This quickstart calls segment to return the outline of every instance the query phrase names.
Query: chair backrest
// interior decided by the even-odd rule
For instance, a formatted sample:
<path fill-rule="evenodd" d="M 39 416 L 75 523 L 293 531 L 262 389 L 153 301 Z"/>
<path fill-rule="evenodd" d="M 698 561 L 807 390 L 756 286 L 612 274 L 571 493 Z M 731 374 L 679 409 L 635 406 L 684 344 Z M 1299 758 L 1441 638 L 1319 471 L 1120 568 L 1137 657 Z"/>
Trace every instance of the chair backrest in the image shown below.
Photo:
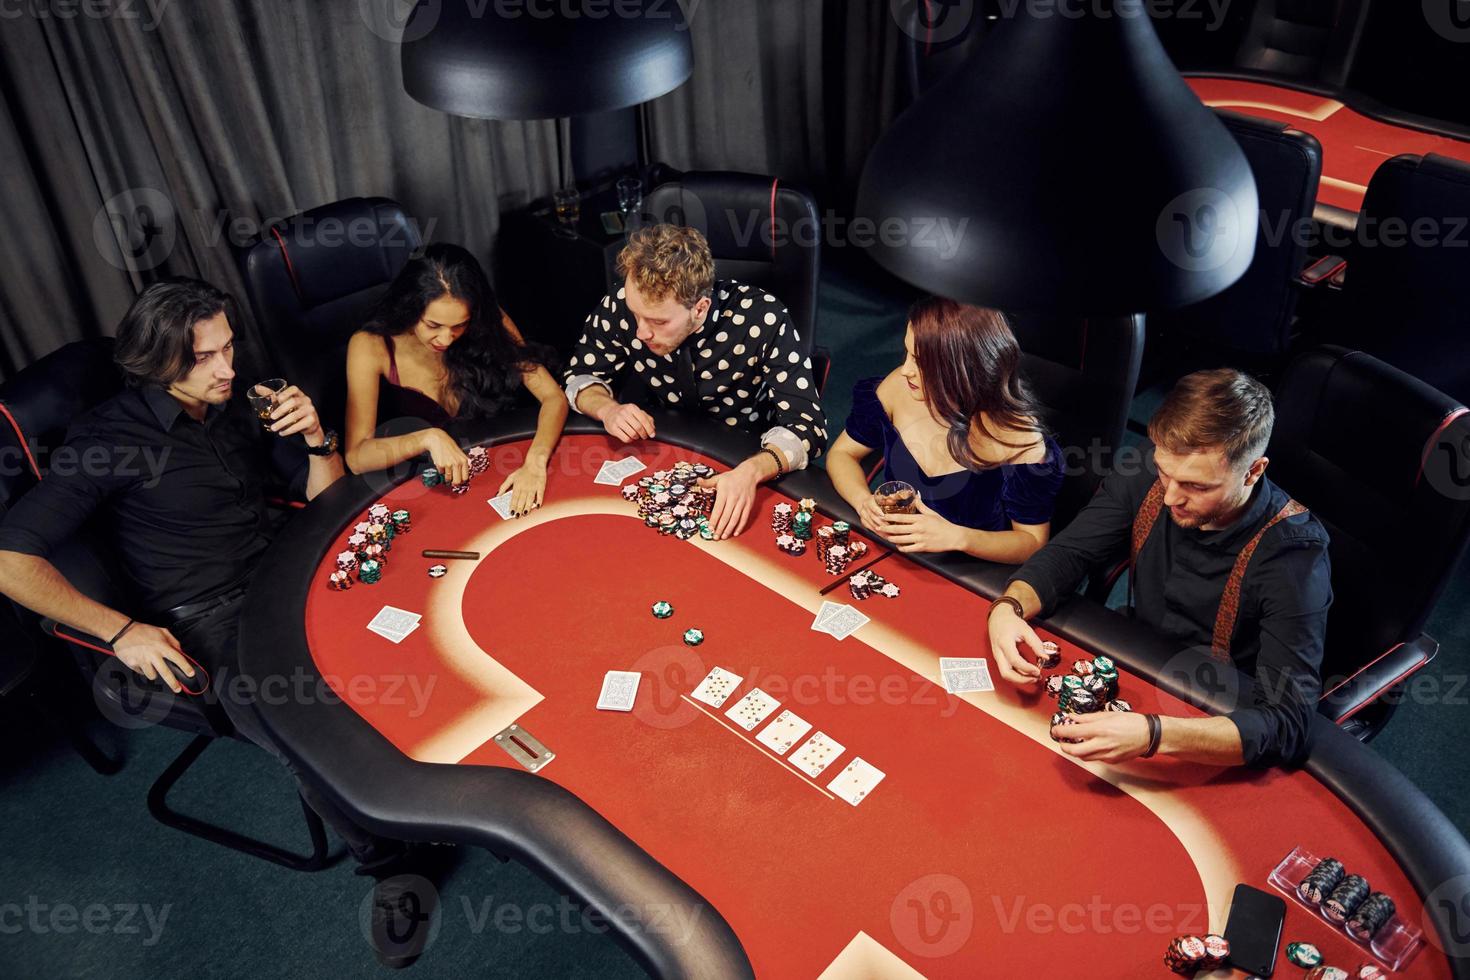
<path fill-rule="evenodd" d="M 805 354 L 811 352 L 814 342 L 820 268 L 822 227 L 814 198 L 806 191 L 769 176 L 732 172 L 689 172 L 652 190 L 645 198 L 637 224 L 651 221 L 696 227 L 708 238 L 719 278 L 737 280 L 766 289 L 785 304 L 800 335 Z"/>
<path fill-rule="evenodd" d="M 340 429 L 345 408 L 345 354 L 348 338 L 362 325 L 371 306 L 422 243 L 417 226 L 398 203 L 383 197 L 348 199 L 301 212 L 270 227 L 241 254 L 242 275 L 272 358 L 288 379 L 309 393 L 327 424 Z"/>
<path fill-rule="evenodd" d="M 5 508 L 38 481 L 47 467 L 51 452 L 64 442 L 67 429 L 78 416 L 122 390 L 122 375 L 113 360 L 113 341 L 107 337 L 69 343 L 30 365 L 0 386 L 0 510 Z"/>
<path fill-rule="evenodd" d="M 1401 155 L 1382 164 L 1370 181 L 1359 220 L 1359 230 L 1349 260 L 1343 300 L 1351 318 L 1346 342 L 1413 374 L 1461 402 L 1470 402 L 1470 357 L 1466 353 L 1465 338 L 1470 335 L 1470 305 L 1465 298 L 1465 285 L 1470 279 L 1470 164 L 1431 154 L 1424 157 Z"/>
<path fill-rule="evenodd" d="M 1062 448 L 1068 473 L 1059 494 L 1052 526 L 1054 532 L 1065 526 L 1088 501 L 1111 466 L 1114 453 L 1122 445 L 1130 404 L 1134 396 L 1143 355 L 1145 326 L 1143 315 L 1081 319 L 1019 314 L 1008 316 L 1023 352 L 1023 372 L 1046 411 L 1045 421 Z"/>
<path fill-rule="evenodd" d="M 1464 458 L 1446 461 L 1439 458 L 1445 440 L 1470 440 L 1470 419 L 1459 402 L 1369 354 L 1330 345 L 1295 358 L 1278 384 L 1275 428 L 1268 452 L 1271 478 L 1319 517 L 1329 531 L 1334 597 L 1328 628 L 1324 676 L 1347 676 L 1395 645 L 1418 636 L 1470 539 L 1470 473 L 1460 470 L 1470 458 L 1470 445 L 1450 447 Z"/>
<path fill-rule="evenodd" d="M 1299 292 L 1297 279 L 1305 263 L 1310 227 L 1322 169 L 1322 148 L 1316 138 L 1283 123 L 1216 110 L 1218 115 L 1240 144 L 1251 167 L 1258 190 L 1260 220 L 1254 257 L 1242 278 L 1218 295 L 1182 309 L 1150 315 L 1151 325 L 1171 338 L 1268 358 L 1283 354 L 1288 348 Z"/>
<path fill-rule="evenodd" d="M 987 31 L 994 0 L 919 0 L 909 5 L 906 18 L 900 26 L 898 59 L 901 105 L 910 104 L 967 58 Z"/>
<path fill-rule="evenodd" d="M 1236 53 L 1235 66 L 1288 78 L 1314 81 L 1339 86 L 1344 84 L 1366 19 L 1368 4 L 1365 0 L 1256 0 L 1250 23 Z"/>

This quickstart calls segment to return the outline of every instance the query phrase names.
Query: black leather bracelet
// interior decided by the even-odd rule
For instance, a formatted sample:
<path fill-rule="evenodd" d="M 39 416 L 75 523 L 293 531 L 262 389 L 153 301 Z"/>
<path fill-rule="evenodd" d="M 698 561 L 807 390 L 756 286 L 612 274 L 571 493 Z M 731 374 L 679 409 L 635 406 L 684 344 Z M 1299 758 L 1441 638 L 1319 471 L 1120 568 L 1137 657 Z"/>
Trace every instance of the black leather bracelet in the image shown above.
<path fill-rule="evenodd" d="M 135 619 L 129 618 L 127 622 L 108 642 L 108 646 L 113 646 L 135 623 Z"/>
<path fill-rule="evenodd" d="M 1162 734 L 1162 722 L 1157 714 L 1146 714 L 1145 718 L 1149 727 L 1149 741 L 1146 750 L 1142 753 L 1141 758 L 1150 758 L 1155 755 L 1160 745 Z"/>
<path fill-rule="evenodd" d="M 1011 596 L 1002 595 L 995 599 L 987 616 L 987 620 L 1002 603 L 1011 606 L 1019 619 L 1025 620 L 1024 608 L 1019 600 Z"/>

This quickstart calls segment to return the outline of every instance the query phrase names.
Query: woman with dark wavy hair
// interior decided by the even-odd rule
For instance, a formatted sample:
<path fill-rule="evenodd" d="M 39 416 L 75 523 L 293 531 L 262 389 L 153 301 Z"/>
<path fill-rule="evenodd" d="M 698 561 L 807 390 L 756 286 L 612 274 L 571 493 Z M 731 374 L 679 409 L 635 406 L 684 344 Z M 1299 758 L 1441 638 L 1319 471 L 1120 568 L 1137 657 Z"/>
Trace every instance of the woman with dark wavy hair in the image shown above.
<path fill-rule="evenodd" d="M 433 244 L 407 263 L 375 306 L 367 324 L 350 339 L 347 358 L 346 462 L 354 472 L 383 469 L 426 453 L 451 484 L 469 481 L 469 459 L 445 428 L 453 418 L 489 417 L 509 406 L 522 386 L 541 403 L 536 433 L 522 466 L 506 478 L 496 495 L 512 491 L 511 511 L 520 515 L 540 505 L 544 498 L 547 464 L 570 411 L 560 385 L 547 370 L 551 353 L 528 343 L 501 309 L 486 274 L 472 254 L 458 245 Z M 400 418 L 420 419 L 429 426 L 403 435 L 378 434 L 381 423 Z"/>
<path fill-rule="evenodd" d="M 1020 374 L 1020 348 L 1002 313 L 931 296 L 918 302 L 910 312 L 904 362 L 886 377 L 858 381 L 846 426 L 828 455 L 827 470 L 835 488 L 859 514 L 864 526 L 904 552 L 962 551 L 980 558 L 1005 563 L 1022 562 L 1048 541 L 1054 502 L 1062 480 L 1061 451 L 1040 423 L 1041 410 Z M 883 514 L 873 497 L 861 462 L 875 451 L 884 454 L 883 481 L 902 480 L 919 490 L 918 514 Z"/>

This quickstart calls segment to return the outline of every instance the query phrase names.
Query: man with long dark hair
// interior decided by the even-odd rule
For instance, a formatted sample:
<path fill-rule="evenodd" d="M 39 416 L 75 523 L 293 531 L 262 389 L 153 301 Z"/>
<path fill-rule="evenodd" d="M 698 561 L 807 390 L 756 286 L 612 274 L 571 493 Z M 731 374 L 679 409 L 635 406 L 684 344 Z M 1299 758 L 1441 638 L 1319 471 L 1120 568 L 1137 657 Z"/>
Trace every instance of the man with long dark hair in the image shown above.
<path fill-rule="evenodd" d="M 287 490 L 315 497 L 344 473 L 335 433 L 324 429 L 309 395 L 292 385 L 275 395 L 268 433 L 237 396 L 234 335 L 229 320 L 230 296 L 205 282 L 183 279 L 152 284 L 137 298 L 118 328 L 114 355 L 128 386 L 74 423 L 65 445 L 85 466 L 53 470 L 9 511 L 0 527 L 0 592 L 43 616 L 107 640 L 116 658 L 132 670 L 177 692 L 203 667 L 214 682 L 214 695 L 236 730 L 291 765 L 262 728 L 253 703 L 237 697 L 238 687 L 224 682 L 235 670 L 239 618 L 249 581 L 274 532 L 264 493 L 273 473 Z M 123 613 L 78 592 L 47 558 L 87 523 L 97 526 L 133 588 L 135 608 Z M 374 837 L 352 823 L 297 773 L 303 797 L 346 839 L 363 872 L 384 879 L 400 871 L 408 852 L 403 845 Z M 157 473 L 140 474 L 130 460 L 140 454 L 160 462 Z"/>
<path fill-rule="evenodd" d="M 718 492 L 710 521 L 719 539 L 738 534 L 748 525 L 758 484 L 805 466 L 826 448 L 826 417 L 819 400 L 810 358 L 801 353 L 802 341 L 784 305 L 770 293 L 732 280 L 716 281 L 710 246 L 698 230 L 674 225 L 657 225 L 632 233 L 617 262 L 624 284 L 589 315 L 566 372 L 566 397 L 573 409 L 599 420 L 609 434 L 624 442 L 656 437 L 655 422 L 646 409 L 693 412 L 732 427 L 759 433 L 759 451 L 729 471 L 702 483 Z"/>
<path fill-rule="evenodd" d="M 1308 754 L 1317 699 L 1327 617 L 1332 598 L 1327 533 L 1321 522 L 1266 478 L 1266 451 L 1275 419 L 1271 395 L 1261 383 L 1233 369 L 1192 373 L 1177 384 L 1149 422 L 1151 450 L 1147 465 L 1113 473 L 1073 522 L 1021 567 L 988 615 L 991 650 L 1006 680 L 1034 686 L 1041 672 L 1021 648 L 1042 657 L 1041 640 L 1025 620 L 1053 609 L 1090 571 L 1129 557 L 1136 616 L 1165 636 L 1234 664 L 1256 678 L 1252 700 L 1219 717 L 1189 718 L 1109 712 L 1083 714 L 1052 730 L 1066 753 L 1088 761 L 1115 762 L 1161 754 L 1209 764 L 1298 765 Z"/>

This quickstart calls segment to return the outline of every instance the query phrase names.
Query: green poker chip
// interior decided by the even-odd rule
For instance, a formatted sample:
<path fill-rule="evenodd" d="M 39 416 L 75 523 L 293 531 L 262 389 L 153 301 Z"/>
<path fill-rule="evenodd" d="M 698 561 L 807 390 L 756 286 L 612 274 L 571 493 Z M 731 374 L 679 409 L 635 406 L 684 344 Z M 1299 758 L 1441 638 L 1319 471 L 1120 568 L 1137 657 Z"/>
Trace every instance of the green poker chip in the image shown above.
<path fill-rule="evenodd" d="M 654 603 L 651 610 L 653 615 L 657 618 L 662 619 L 666 619 L 672 616 L 674 610 L 671 604 L 666 601 L 659 601 Z"/>
<path fill-rule="evenodd" d="M 1289 961 L 1295 965 L 1304 968 L 1311 968 L 1320 965 L 1323 957 L 1319 949 L 1314 944 L 1303 942 L 1290 942 L 1286 948 L 1286 955 Z"/>

